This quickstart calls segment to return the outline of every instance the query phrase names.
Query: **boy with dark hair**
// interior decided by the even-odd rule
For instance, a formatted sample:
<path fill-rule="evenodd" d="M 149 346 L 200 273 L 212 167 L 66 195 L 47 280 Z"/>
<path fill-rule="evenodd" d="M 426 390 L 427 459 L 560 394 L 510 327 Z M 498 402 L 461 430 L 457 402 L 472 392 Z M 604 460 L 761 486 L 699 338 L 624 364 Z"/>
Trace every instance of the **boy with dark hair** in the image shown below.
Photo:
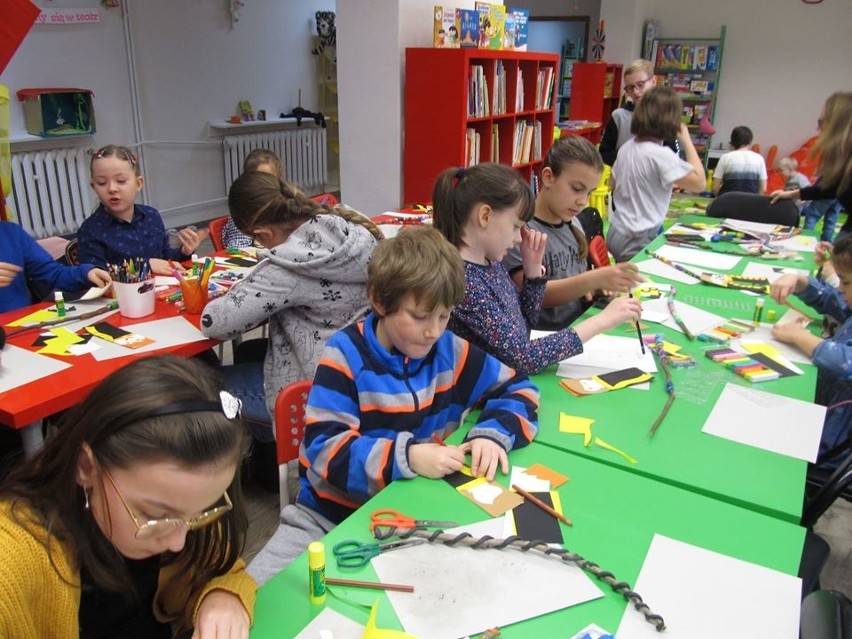
<path fill-rule="evenodd" d="M 767 178 L 767 172 L 765 162 L 762 156 L 750 149 L 753 141 L 753 134 L 750 128 L 746 126 L 737 126 L 732 131 L 729 145 L 732 150 L 721 157 L 714 171 L 713 182 L 713 191 L 718 194 L 735 191 L 762 194 L 766 192 Z"/>
<path fill-rule="evenodd" d="M 393 480 L 421 476 L 439 478 L 459 470 L 470 452 L 472 473 L 492 480 L 499 465 L 505 474 L 508 470 L 507 451 L 530 443 L 537 430 L 538 390 L 526 377 L 445 329 L 452 308 L 464 298 L 465 273 L 459 252 L 433 228 L 424 226 L 404 230 L 396 237 L 378 244 L 368 269 L 368 292 L 374 311 L 363 320 L 340 331 L 329 339 L 317 370 L 306 406 L 306 428 L 300 452 L 300 490 L 295 505 L 284 508 L 278 530 L 250 565 L 249 572 L 260 584 L 272 577 L 308 546 Z M 435 443 L 434 436 L 443 439 L 458 429 L 469 408 L 482 405 L 482 412 L 460 446 Z"/>

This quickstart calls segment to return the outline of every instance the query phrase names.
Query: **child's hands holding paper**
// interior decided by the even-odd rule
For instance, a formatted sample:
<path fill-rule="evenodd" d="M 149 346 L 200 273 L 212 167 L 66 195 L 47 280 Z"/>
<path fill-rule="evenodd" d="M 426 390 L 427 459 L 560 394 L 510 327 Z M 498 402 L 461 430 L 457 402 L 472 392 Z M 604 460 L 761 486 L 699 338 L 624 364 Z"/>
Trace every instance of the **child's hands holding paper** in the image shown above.
<path fill-rule="evenodd" d="M 434 479 L 440 478 L 457 471 L 464 465 L 467 448 L 467 443 L 461 446 L 443 445 L 435 443 L 412 444 L 408 449 L 409 465 L 413 471 L 422 476 Z"/>
<path fill-rule="evenodd" d="M 478 437 L 462 444 L 462 447 L 468 446 L 471 454 L 471 470 L 474 476 L 480 477 L 484 476 L 489 482 L 494 479 L 499 464 L 503 474 L 507 474 L 509 469 L 507 453 L 503 447 L 493 440 L 483 437 Z"/>
<path fill-rule="evenodd" d="M 93 268 L 88 272 L 87 277 L 88 281 L 93 284 L 94 287 L 99 288 L 105 288 L 112 282 L 111 278 L 108 272 L 99 268 Z"/>

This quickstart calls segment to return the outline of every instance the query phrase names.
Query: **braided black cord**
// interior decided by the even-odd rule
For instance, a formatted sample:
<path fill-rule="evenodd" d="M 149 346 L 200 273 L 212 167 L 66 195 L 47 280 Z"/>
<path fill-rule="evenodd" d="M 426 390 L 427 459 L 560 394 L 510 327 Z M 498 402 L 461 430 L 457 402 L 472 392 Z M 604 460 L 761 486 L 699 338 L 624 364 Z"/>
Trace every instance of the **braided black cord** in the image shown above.
<path fill-rule="evenodd" d="M 547 556 L 557 556 L 563 561 L 577 566 L 608 585 L 612 590 L 620 594 L 655 627 L 659 633 L 666 629 L 663 617 L 652 612 L 639 594 L 632 590 L 627 582 L 617 581 L 612 573 L 601 569 L 598 565 L 567 549 L 550 547 L 546 542 L 535 540 L 525 540 L 515 536 L 499 539 L 486 535 L 475 539 L 470 533 L 463 532 L 454 535 L 440 530 L 429 530 L 423 527 L 408 528 L 404 529 L 391 526 L 377 526 L 374 531 L 374 535 L 377 540 L 385 540 L 395 536 L 404 539 L 415 537 L 433 543 L 440 543 L 450 547 L 458 545 L 479 550 L 490 549 L 503 550 L 509 548 L 524 552 L 535 551 Z"/>

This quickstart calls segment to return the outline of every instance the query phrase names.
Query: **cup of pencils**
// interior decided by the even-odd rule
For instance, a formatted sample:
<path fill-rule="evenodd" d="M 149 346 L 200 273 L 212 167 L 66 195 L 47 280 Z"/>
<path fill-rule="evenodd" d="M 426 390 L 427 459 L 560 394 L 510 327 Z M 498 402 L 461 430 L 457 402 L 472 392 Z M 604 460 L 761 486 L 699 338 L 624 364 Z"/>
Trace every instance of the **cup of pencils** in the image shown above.
<path fill-rule="evenodd" d="M 154 278 L 151 272 L 147 261 L 140 258 L 135 258 L 131 260 L 126 260 L 120 265 L 109 265 L 108 269 L 113 281 L 113 287 L 121 315 L 128 318 L 138 318 L 153 314 L 155 309 L 155 291 Z"/>
<path fill-rule="evenodd" d="M 194 262 L 191 270 L 181 274 L 177 269 L 174 273 L 180 284 L 182 296 L 183 310 L 191 314 L 200 314 L 208 302 L 209 292 L 209 278 L 213 270 L 214 260 L 206 258 L 203 263 Z"/>

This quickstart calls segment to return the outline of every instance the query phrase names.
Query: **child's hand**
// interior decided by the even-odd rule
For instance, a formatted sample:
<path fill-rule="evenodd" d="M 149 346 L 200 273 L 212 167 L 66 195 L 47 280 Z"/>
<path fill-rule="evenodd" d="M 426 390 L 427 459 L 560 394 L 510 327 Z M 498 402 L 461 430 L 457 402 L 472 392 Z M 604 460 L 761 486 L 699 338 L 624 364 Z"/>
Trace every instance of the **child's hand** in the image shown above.
<path fill-rule="evenodd" d="M 182 242 L 181 251 L 184 255 L 189 256 L 196 252 L 196 250 L 202 241 L 208 236 L 209 232 L 206 230 L 196 230 L 189 227 L 185 227 L 178 232 L 178 236 Z"/>
<path fill-rule="evenodd" d="M 818 266 L 822 266 L 827 262 L 831 260 L 831 256 L 833 249 L 832 243 L 825 241 L 820 241 L 816 246 L 814 252 L 814 261 Z"/>
<path fill-rule="evenodd" d="M 795 343 L 805 334 L 810 335 L 805 326 L 803 318 L 798 318 L 797 320 L 774 324 L 772 328 L 772 334 L 774 338 L 783 343 L 790 344 Z"/>
<path fill-rule="evenodd" d="M 449 445 L 442 446 L 434 443 L 412 444 L 408 451 L 410 468 L 419 475 L 430 478 L 436 479 L 460 470 L 465 460 L 465 448 Z"/>
<path fill-rule="evenodd" d="M 536 230 L 532 229 L 525 225 L 520 229 L 521 233 L 520 255 L 522 259 L 524 275 L 528 279 L 535 279 L 543 276 L 544 272 L 542 262 L 545 250 L 547 238 L 546 234 Z"/>
<path fill-rule="evenodd" d="M 87 278 L 90 283 L 97 288 L 103 288 L 111 283 L 111 278 L 108 272 L 99 268 L 95 268 L 88 271 Z"/>
<path fill-rule="evenodd" d="M 18 274 L 22 271 L 22 267 L 14 264 L 4 262 L 0 262 L 0 288 L 9 286 Z"/>
<path fill-rule="evenodd" d="M 501 445 L 490 439 L 482 437 L 478 437 L 465 443 L 471 454 L 471 470 L 474 476 L 480 477 L 484 476 L 489 482 L 495 478 L 498 462 L 504 475 L 508 473 L 508 462 L 507 453 Z"/>
<path fill-rule="evenodd" d="M 777 190 L 770 194 L 772 198 L 770 204 L 774 204 L 781 199 L 798 199 L 800 194 L 798 189 L 786 191 L 782 190 Z"/>
<path fill-rule="evenodd" d="M 167 276 L 174 276 L 174 272 L 175 268 L 173 268 L 169 261 L 158 258 L 150 258 L 149 263 L 150 269 L 153 274 Z M 182 273 L 185 272 L 183 268 L 180 264 L 176 264 L 175 266 L 178 271 Z"/>
<path fill-rule="evenodd" d="M 250 618 L 241 601 L 236 595 L 220 589 L 216 589 L 208 593 L 203 599 L 197 610 L 195 628 L 191 639 L 247 639 L 250 623 Z"/>
<path fill-rule="evenodd" d="M 785 304 L 789 295 L 804 290 L 807 284 L 807 279 L 803 276 L 795 274 L 785 274 L 779 278 L 771 285 L 770 292 L 772 299 L 781 304 Z"/>
<path fill-rule="evenodd" d="M 640 274 L 635 264 L 627 262 L 604 267 L 593 271 L 596 275 L 597 289 L 603 290 L 607 294 L 614 292 L 620 292 L 625 293 L 631 290 L 635 286 L 643 282 L 645 278 Z"/>
<path fill-rule="evenodd" d="M 613 328 L 624 322 L 637 322 L 641 317 L 641 302 L 637 299 L 629 297 L 617 297 L 608 304 L 598 316 L 605 326 L 600 330 L 605 330 Z"/>

